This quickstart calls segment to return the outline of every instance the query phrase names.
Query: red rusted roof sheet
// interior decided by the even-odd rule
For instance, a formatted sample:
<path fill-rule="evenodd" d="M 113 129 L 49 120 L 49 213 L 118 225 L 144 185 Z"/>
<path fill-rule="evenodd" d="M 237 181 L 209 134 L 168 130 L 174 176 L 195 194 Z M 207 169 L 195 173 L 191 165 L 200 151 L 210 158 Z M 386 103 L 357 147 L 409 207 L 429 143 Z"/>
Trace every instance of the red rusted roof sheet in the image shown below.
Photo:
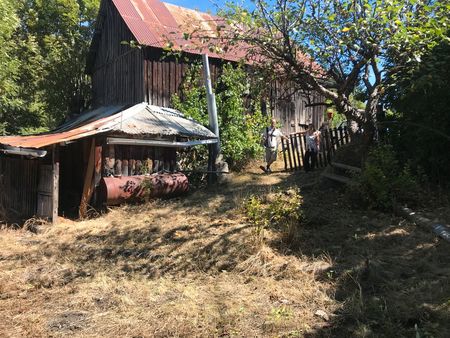
<path fill-rule="evenodd" d="M 243 45 L 224 51 L 216 52 L 209 47 L 220 48 L 222 44 L 217 37 L 217 27 L 224 24 L 223 19 L 212 15 L 155 0 L 112 0 L 115 6 L 128 27 L 133 34 L 139 44 L 149 46 L 160 48 L 167 47 L 170 41 L 173 45 L 174 49 L 196 54 L 202 54 L 207 53 L 211 57 L 223 59 L 231 61 L 238 61 L 246 57 L 245 48 Z M 195 34 L 188 40 L 184 39 L 184 32 L 189 34 L 195 31 Z M 206 36 L 210 37 L 207 40 L 201 38 Z"/>

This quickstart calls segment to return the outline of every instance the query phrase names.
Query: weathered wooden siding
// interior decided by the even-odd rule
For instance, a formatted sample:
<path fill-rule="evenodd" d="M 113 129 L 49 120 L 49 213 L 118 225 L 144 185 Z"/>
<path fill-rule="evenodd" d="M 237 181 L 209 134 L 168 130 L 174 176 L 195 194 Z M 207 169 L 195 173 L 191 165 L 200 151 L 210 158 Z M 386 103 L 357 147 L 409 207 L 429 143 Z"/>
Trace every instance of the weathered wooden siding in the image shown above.
<path fill-rule="evenodd" d="M 7 157 L 0 157 L 0 187 L 2 188 L 0 194 L 0 202 L 5 208 L 9 218 L 16 220 L 25 219 L 30 217 L 36 214 L 37 208 L 38 174 L 39 176 L 39 160 L 33 160 L 21 158 Z"/>
<path fill-rule="evenodd" d="M 109 0 L 102 3 L 100 20 L 104 20 L 100 39 L 96 54 L 94 66 L 92 70 L 93 100 L 94 106 L 110 104 L 128 104 L 144 102 L 143 76 L 144 72 L 143 49 L 137 48 L 133 48 L 123 42 L 130 42 L 135 38 L 126 25 L 113 4 Z"/>
<path fill-rule="evenodd" d="M 271 115 L 279 121 L 282 127 L 282 132 L 287 134 L 300 132 L 306 130 L 300 125 L 306 125 L 312 122 L 317 129 L 318 129 L 324 121 L 325 106 L 306 106 L 310 103 L 319 103 L 324 102 L 324 98 L 320 95 L 314 92 L 309 93 L 308 96 L 299 92 L 293 92 L 289 84 L 281 83 L 274 83 L 271 88 L 270 95 Z"/>
<path fill-rule="evenodd" d="M 53 169 L 52 165 L 41 165 L 39 168 L 39 175 L 37 197 L 37 209 L 36 213 L 38 217 L 45 218 L 52 218 L 53 202 Z"/>
<path fill-rule="evenodd" d="M 166 107 L 171 107 L 171 99 L 174 94 L 180 94 L 181 85 L 186 72 L 194 62 L 201 62 L 201 57 L 197 55 L 190 55 L 186 54 L 182 57 L 178 58 L 171 56 L 165 56 L 161 49 L 150 47 L 145 48 L 144 81 L 145 101 L 154 105 Z M 210 59 L 210 68 L 212 80 L 216 80 L 220 69 L 221 61 L 216 59 Z"/>

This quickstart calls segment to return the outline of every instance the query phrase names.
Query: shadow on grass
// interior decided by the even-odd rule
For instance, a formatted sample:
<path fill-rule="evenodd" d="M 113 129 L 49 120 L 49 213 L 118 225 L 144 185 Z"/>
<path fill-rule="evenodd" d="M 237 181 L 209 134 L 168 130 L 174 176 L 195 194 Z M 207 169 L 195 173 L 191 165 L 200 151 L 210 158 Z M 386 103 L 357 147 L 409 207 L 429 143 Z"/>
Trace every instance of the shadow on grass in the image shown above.
<path fill-rule="evenodd" d="M 417 227 L 391 215 L 355 209 L 346 204 L 342 191 L 321 185 L 302 190 L 304 218 L 299 227 L 299 237 L 288 246 L 280 240 L 266 243 L 281 255 L 307 256 L 311 261 L 322 255 L 330 256 L 333 265 L 318 275 L 317 279 L 329 281 L 334 287 L 333 298 L 343 304 L 339 312 L 330 313 L 327 322 L 317 316 L 317 321 L 324 321 L 322 326 L 305 336 L 310 337 L 411 337 L 416 335 L 416 326 L 421 337 L 450 337 L 450 268 L 449 245 Z M 251 226 L 234 222 L 234 217 L 246 196 L 286 189 L 293 185 L 306 186 L 317 177 L 303 174 L 285 175 L 269 184 L 260 184 L 258 174 L 247 176 L 244 186 L 237 184 L 226 187 L 216 187 L 170 202 L 170 212 L 184 212 L 201 217 L 206 215 L 211 221 L 197 223 L 193 221 L 170 224 L 151 220 L 145 221 L 136 216 L 139 207 L 129 207 L 125 211 L 130 219 L 136 218 L 141 223 L 137 226 L 123 227 L 115 221 L 97 233 L 89 232 L 81 233 L 71 242 L 41 243 L 38 251 L 60 263 L 70 261 L 80 272 L 81 277 L 92 276 L 98 273 L 110 273 L 119 277 L 137 274 L 152 278 L 163 276 L 183 277 L 198 272 L 214 275 L 224 270 L 230 271 L 252 254 L 251 243 Z"/>
<path fill-rule="evenodd" d="M 333 314 L 325 327 L 306 337 L 415 337 L 417 332 L 421 337 L 450 337 L 450 260 L 448 243 L 438 239 L 431 233 L 426 233 L 418 227 L 394 216 L 372 211 L 358 210 L 347 205 L 342 191 L 328 188 L 312 191 L 305 191 L 303 208 L 306 218 L 306 224 L 302 227 L 300 239 L 290 247 L 292 252 L 314 257 L 325 252 L 333 262 L 333 266 L 317 278 L 328 279 L 336 284 L 335 299 L 343 303 L 343 309 L 338 313 Z"/>

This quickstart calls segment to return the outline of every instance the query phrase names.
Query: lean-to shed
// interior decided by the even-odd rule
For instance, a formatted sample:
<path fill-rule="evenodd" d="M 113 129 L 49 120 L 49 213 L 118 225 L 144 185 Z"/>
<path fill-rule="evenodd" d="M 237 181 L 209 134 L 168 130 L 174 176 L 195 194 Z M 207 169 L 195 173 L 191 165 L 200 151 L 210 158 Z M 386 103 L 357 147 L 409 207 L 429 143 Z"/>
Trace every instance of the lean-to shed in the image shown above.
<path fill-rule="evenodd" d="M 173 172 L 175 168 L 176 150 L 201 144 L 209 144 L 217 142 L 215 135 L 205 127 L 190 119 L 184 117 L 182 113 L 172 109 L 142 103 L 131 106 L 105 106 L 85 113 L 65 123 L 52 132 L 31 136 L 10 136 L 0 137 L 0 183 L 2 190 L 0 202 L 10 219 L 25 219 L 34 215 L 55 220 L 59 215 L 77 215 L 79 211 L 85 212 L 88 204 L 97 204 L 105 202 L 107 196 L 99 189 L 101 181 L 107 177 L 129 177 L 160 172 Z M 136 193 L 131 183 L 116 186 L 129 194 Z M 175 184 L 179 177 L 171 176 Z M 162 178 L 158 178 L 161 184 L 167 184 Z"/>

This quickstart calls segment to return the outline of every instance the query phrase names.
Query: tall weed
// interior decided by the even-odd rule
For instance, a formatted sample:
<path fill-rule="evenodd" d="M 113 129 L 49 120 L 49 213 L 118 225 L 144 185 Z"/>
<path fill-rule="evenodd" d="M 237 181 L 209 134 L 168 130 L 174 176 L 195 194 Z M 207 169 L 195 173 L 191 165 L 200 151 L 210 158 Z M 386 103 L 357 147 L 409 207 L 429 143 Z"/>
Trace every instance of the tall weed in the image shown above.
<path fill-rule="evenodd" d="M 392 210 L 396 204 L 400 203 L 404 204 L 415 205 L 419 203 L 420 199 L 420 194 L 419 179 L 412 172 L 409 163 L 402 164 L 398 161 L 392 146 L 388 145 L 378 145 L 370 151 L 361 174 L 358 178 L 359 185 L 350 187 L 348 192 L 351 200 L 359 202 L 370 208 L 385 210 Z"/>
<path fill-rule="evenodd" d="M 262 241 L 264 237 L 264 231 L 269 228 L 275 230 L 281 231 L 284 239 L 289 242 L 293 240 L 298 231 L 298 227 L 303 217 L 303 213 L 301 209 L 303 199 L 298 189 L 291 189 L 291 190 L 263 195 L 252 195 L 244 202 L 244 210 L 248 220 L 254 227 L 254 232 L 258 240 Z"/>

